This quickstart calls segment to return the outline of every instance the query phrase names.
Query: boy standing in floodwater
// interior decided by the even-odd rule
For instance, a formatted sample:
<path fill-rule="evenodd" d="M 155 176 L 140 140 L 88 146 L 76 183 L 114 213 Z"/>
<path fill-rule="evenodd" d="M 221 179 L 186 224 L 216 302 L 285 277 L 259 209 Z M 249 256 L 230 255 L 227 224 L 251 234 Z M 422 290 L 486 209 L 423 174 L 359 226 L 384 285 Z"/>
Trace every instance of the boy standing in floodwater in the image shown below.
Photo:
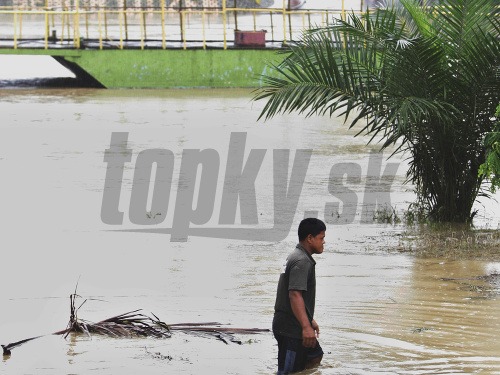
<path fill-rule="evenodd" d="M 273 332 L 278 344 L 278 375 L 287 374 L 313 367 L 319 364 L 323 355 L 322 349 L 317 339 L 319 335 L 319 327 L 314 318 L 315 296 L 316 289 L 315 270 L 316 263 L 312 257 L 313 254 L 321 254 L 323 250 L 326 227 L 322 220 L 314 218 L 306 218 L 299 223 L 298 232 L 299 242 L 294 250 L 290 254 L 287 259 L 285 271 L 280 276 L 277 291 L 273 324 Z"/>

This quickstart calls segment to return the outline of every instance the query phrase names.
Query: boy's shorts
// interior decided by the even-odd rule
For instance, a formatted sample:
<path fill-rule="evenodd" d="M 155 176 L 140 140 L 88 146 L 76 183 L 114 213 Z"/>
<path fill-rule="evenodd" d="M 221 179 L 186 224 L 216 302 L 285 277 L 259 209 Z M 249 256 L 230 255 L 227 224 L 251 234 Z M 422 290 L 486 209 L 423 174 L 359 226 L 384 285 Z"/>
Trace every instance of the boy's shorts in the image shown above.
<path fill-rule="evenodd" d="M 275 334 L 275 337 L 278 343 L 278 370 L 277 375 L 282 375 L 296 372 L 304 370 L 308 361 L 323 355 L 323 351 L 318 341 L 316 341 L 316 346 L 313 348 L 307 348 L 302 345 L 302 339 L 292 338 Z"/>

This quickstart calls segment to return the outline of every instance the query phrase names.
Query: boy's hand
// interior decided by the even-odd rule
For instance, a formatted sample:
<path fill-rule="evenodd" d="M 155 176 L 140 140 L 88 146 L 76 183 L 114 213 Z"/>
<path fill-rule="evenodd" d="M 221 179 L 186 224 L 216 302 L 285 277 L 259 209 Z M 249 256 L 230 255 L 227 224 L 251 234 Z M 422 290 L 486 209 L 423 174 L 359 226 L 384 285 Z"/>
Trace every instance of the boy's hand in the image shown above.
<path fill-rule="evenodd" d="M 311 348 L 315 347 L 316 343 L 316 333 L 312 326 L 307 326 L 309 327 L 304 327 L 302 331 L 303 345 L 304 347 Z"/>
<path fill-rule="evenodd" d="M 318 337 L 319 339 L 320 330 L 318 325 L 316 321 L 313 319 L 311 323 L 313 329 L 316 333 L 316 337 Z"/>

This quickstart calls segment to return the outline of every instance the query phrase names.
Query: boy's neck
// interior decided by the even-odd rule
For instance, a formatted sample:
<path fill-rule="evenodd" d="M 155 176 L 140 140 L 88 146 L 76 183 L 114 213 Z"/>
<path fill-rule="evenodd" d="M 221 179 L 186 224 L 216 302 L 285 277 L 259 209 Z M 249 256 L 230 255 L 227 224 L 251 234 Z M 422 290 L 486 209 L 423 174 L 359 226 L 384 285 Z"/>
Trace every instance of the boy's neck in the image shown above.
<path fill-rule="evenodd" d="M 304 250 L 310 255 L 312 256 L 313 253 L 309 245 L 304 241 L 299 241 L 299 243 Z"/>

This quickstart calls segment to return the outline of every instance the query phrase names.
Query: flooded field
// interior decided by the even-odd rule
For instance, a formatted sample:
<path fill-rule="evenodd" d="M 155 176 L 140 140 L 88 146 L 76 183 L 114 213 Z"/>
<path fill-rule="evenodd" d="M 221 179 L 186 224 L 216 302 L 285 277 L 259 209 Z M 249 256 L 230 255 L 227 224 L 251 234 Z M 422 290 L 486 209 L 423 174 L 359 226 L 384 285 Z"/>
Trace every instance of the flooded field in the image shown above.
<path fill-rule="evenodd" d="M 87 301 L 79 311 L 79 318 L 96 321 L 136 309 L 155 314 L 167 323 L 216 321 L 238 327 L 271 328 L 276 282 L 288 252 L 296 245 L 296 226 L 304 216 L 315 215 L 328 222 L 325 252 L 317 258 L 317 298 L 316 319 L 321 329 L 320 341 L 326 354 L 320 367 L 306 374 L 500 374 L 500 260 L 420 258 L 390 250 L 399 246 L 404 227 L 374 223 L 365 209 L 375 195 L 394 208 L 403 210 L 414 197 L 410 186 L 404 186 L 406 164 L 403 156 L 377 159 L 363 137 L 353 138 L 354 130 L 347 130 L 341 119 L 283 116 L 266 122 L 257 120 L 263 103 L 252 103 L 249 90 L 166 90 L 10 89 L 0 90 L 1 136 L 0 142 L 2 257 L 0 264 L 0 344 L 8 343 L 64 329 L 69 319 L 69 297 L 78 282 L 78 293 Z M 117 339 L 83 335 L 45 336 L 14 349 L 11 357 L 3 357 L 0 367 L 1 374 L 273 374 L 276 369 L 277 347 L 271 333 L 238 336 L 243 345 L 226 344 L 216 339 L 175 332 L 171 339 Z M 209 149 L 216 162 L 208 179 L 215 182 L 214 199 L 208 206 L 203 183 L 198 181 L 190 208 L 195 212 L 201 206 L 206 215 L 188 228 L 185 242 L 175 239 L 177 196 L 186 150 Z M 251 151 L 265 155 L 255 177 L 256 224 L 242 219 L 239 211 L 250 212 L 237 205 L 234 224 L 220 224 L 227 164 L 242 147 L 247 161 Z M 107 170 L 104 151 L 110 148 L 113 132 L 125 133 L 131 157 L 125 164 L 117 213 L 123 213 L 121 224 L 104 224 L 101 214 Z M 134 175 L 143 165 L 138 161 L 150 150 L 162 149 L 154 156 L 171 152 L 174 159 L 170 195 L 165 184 L 155 189 L 148 179 L 134 182 Z M 276 207 L 273 197 L 280 173 L 293 177 L 293 162 L 302 149 L 313 150 L 299 195 Z M 147 218 L 162 218 L 139 225 L 131 207 L 133 187 L 149 185 Z M 499 229 L 500 211 L 497 202 L 481 202 L 477 225 L 491 229 Z M 152 194 L 169 198 L 168 209 L 156 212 Z M 266 235 L 277 221 L 284 223 L 273 238 Z M 232 135 L 247 138 L 231 149 Z M 240 239 L 247 229 L 257 230 L 251 239 Z M 154 168 L 150 181 L 162 171 Z M 338 178 L 342 171 L 352 178 Z M 287 222 L 290 205 L 294 214 Z"/>

